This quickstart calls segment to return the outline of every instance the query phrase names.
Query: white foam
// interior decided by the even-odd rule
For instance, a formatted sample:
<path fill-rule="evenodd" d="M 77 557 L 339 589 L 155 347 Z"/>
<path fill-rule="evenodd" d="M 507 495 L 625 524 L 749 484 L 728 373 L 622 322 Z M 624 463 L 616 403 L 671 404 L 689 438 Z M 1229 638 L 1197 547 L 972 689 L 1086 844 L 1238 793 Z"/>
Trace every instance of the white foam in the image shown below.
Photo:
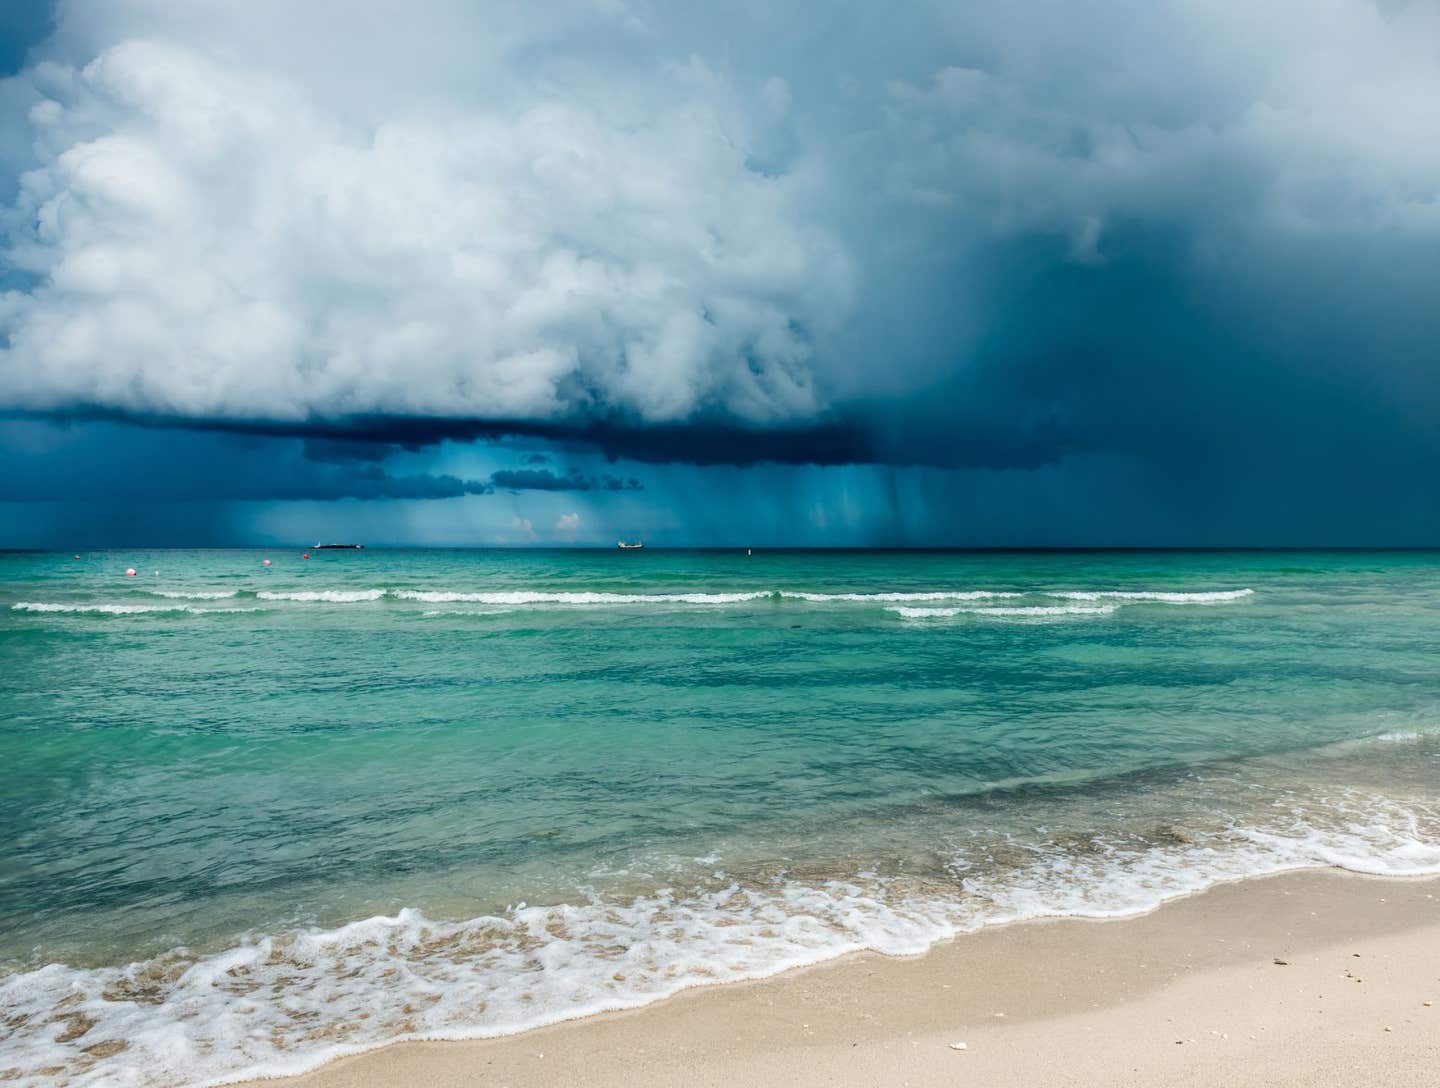
<path fill-rule="evenodd" d="M 724 605 L 754 601 L 773 596 L 769 591 L 710 593 L 699 592 L 681 593 L 652 593 L 644 594 L 580 591 L 537 591 L 523 590 L 472 592 L 393 590 L 390 594 L 397 599 L 429 603 L 475 603 L 501 605 L 536 605 L 604 606 L 660 604 Z"/>
<path fill-rule="evenodd" d="M 1016 592 L 967 590 L 961 591 L 877 592 L 824 593 L 781 590 L 778 595 L 783 598 L 796 599 L 819 603 L 832 602 L 880 603 L 893 602 L 913 602 L 954 600 L 958 601 L 1021 597 L 1025 594 Z"/>
<path fill-rule="evenodd" d="M 22 1085 L 159 1087 L 298 1073 L 328 1059 L 402 1039 L 458 1039 L 503 1035 L 591 1013 L 640 1006 L 688 987 L 760 977 L 864 948 L 896 955 L 921 953 L 938 940 L 993 924 L 1046 916 L 1118 917 L 1149 911 L 1167 900 L 1223 882 L 1299 868 L 1337 865 L 1359 872 L 1408 876 L 1440 873 L 1439 812 L 1351 792 L 1317 801 L 1323 827 L 1299 815 L 1274 827 L 1230 829 L 1191 842 L 1089 841 L 1079 851 L 1034 844 L 1031 864 L 985 871 L 956 862 L 967 874 L 958 887 L 861 875 L 841 880 L 724 887 L 681 895 L 667 890 L 630 900 L 515 908 L 502 915 L 441 922 L 410 909 L 332 929 L 251 938 L 215 956 L 197 956 L 181 950 L 128 966 L 84 969 L 54 964 L 0 979 L 0 1009 L 9 1030 L 3 1062 Z M 111 1040 L 128 1044 L 121 1053 L 95 1062 L 83 1050 Z M 66 1027 L 85 1020 L 93 1025 L 65 1043 L 56 1040 Z"/>
<path fill-rule="evenodd" d="M 263 590 L 255 595 L 261 600 L 306 603 L 351 604 L 373 602 L 386 598 L 432 604 L 463 603 L 516 607 L 531 606 L 591 608 L 656 605 L 722 606 L 767 600 L 784 600 L 818 604 L 890 604 L 915 605 L 934 602 L 975 602 L 1026 597 L 1026 593 L 1001 590 L 945 590 L 842 592 L 761 589 L 717 592 L 634 592 L 538 590 L 519 589 L 463 591 L 462 590 L 374 589 L 355 590 Z M 1085 602 L 1192 604 L 1214 604 L 1237 600 L 1254 593 L 1251 589 L 1201 592 L 1137 591 L 1054 591 L 1042 596 Z M 149 591 L 156 595 L 175 599 L 216 600 L 237 596 L 238 590 L 222 591 Z M 1040 606 L 1017 606 L 1014 612 L 993 611 L 993 615 L 1040 615 L 1086 614 L 1079 612 L 1045 612 Z"/>
<path fill-rule="evenodd" d="M 430 618 L 444 616 L 494 616 L 511 614 L 515 610 L 504 608 L 493 608 L 489 609 L 462 609 L 440 610 L 426 610 L 421 613 L 422 617 Z"/>
<path fill-rule="evenodd" d="M 1215 604 L 1235 601 L 1253 595 L 1255 591 L 1249 588 L 1234 590 L 1193 592 L 1163 591 L 1058 591 L 1045 594 L 1056 598 L 1089 601 L 1108 600 L 1176 604 Z"/>
<path fill-rule="evenodd" d="M 261 600 L 313 603 L 319 602 L 330 603 L 355 603 L 375 601 L 385 596 L 386 591 L 382 589 L 363 590 L 282 591 L 259 591 L 256 596 Z"/>
<path fill-rule="evenodd" d="M 138 605 L 116 604 L 77 604 L 34 602 L 21 602 L 11 605 L 12 610 L 25 612 L 79 614 L 83 613 L 113 615 L 145 614 L 150 613 L 184 613 L 196 611 L 193 607 L 185 605 Z"/>
<path fill-rule="evenodd" d="M 1060 606 L 938 607 L 934 608 L 901 606 L 887 609 L 906 618 L 919 619 L 949 618 L 959 615 L 969 615 L 1022 618 L 1026 617 L 1035 618 L 1092 615 L 1107 615 L 1116 611 L 1120 605 L 1073 606 Z"/>
<path fill-rule="evenodd" d="M 238 596 L 239 590 L 217 591 L 182 591 L 149 590 L 145 591 L 152 595 L 172 599 L 199 600 L 218 600 L 232 598 Z"/>
<path fill-rule="evenodd" d="M 831 593 L 766 589 L 725 592 L 672 592 L 630 593 L 591 591 L 502 590 L 469 592 L 453 591 L 392 590 L 390 595 L 396 599 L 433 603 L 477 603 L 518 606 L 527 605 L 557 605 L 593 607 L 657 604 L 726 605 L 771 599 L 792 600 L 814 603 L 883 603 L 957 600 L 961 601 L 1021 597 L 1020 593 L 996 591 L 843 592 Z"/>
<path fill-rule="evenodd" d="M 202 615 L 259 612 L 264 610 L 257 607 L 232 607 L 210 608 L 183 604 L 161 605 L 147 605 L 88 603 L 79 604 L 36 602 L 19 602 L 11 605 L 13 611 L 59 614 L 134 615 L 149 614 L 183 614 Z"/>

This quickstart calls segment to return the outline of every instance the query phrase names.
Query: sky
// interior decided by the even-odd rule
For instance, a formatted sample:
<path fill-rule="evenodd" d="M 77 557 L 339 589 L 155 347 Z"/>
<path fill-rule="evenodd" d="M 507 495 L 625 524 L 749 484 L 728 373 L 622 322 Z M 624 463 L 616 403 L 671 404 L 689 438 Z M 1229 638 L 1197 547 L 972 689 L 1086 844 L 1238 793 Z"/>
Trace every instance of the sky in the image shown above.
<path fill-rule="evenodd" d="M 0 547 L 279 544 L 350 538 L 374 544 L 840 546 L 1419 545 L 1440 541 L 1440 0 L 1033 0 L 768 2 L 276 0 L 11 0 L 0 22 Z"/>

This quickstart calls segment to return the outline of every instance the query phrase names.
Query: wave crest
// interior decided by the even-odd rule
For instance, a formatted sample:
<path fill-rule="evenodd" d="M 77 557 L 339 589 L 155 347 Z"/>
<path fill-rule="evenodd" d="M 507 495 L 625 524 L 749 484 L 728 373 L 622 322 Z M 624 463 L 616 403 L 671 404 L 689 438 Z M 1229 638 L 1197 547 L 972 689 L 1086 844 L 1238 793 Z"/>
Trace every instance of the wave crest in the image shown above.
<path fill-rule="evenodd" d="M 1178 604 L 1214 604 L 1232 602 L 1254 595 L 1254 590 L 1249 587 L 1237 590 L 1184 592 L 1176 591 L 1062 591 L 1048 592 L 1048 596 L 1064 599 L 1091 601 L 1110 600 L 1132 602 Z"/>
<path fill-rule="evenodd" d="M 770 591 L 657 593 L 640 594 L 591 591 L 531 591 L 527 590 L 467 592 L 403 590 L 391 590 L 394 599 L 431 603 L 473 603 L 503 605 L 545 604 L 591 606 L 649 604 L 654 603 L 669 604 L 722 605 L 761 600 L 775 595 Z"/>
<path fill-rule="evenodd" d="M 1108 615 L 1118 610 L 1119 605 L 1088 605 L 1058 606 L 945 607 L 932 608 L 918 607 L 895 607 L 888 610 L 909 619 L 926 619 L 949 618 L 961 615 L 969 615 L 1016 618 L 1050 618 L 1089 615 Z"/>
<path fill-rule="evenodd" d="M 386 592 L 383 588 L 363 590 L 282 591 L 260 591 L 256 595 L 260 600 L 312 603 L 357 603 L 375 601 L 384 597 Z"/>
<path fill-rule="evenodd" d="M 239 590 L 197 591 L 146 590 L 151 595 L 171 599 L 196 600 L 217 600 L 234 598 L 239 594 Z"/>
<path fill-rule="evenodd" d="M 1227 828 L 1224 832 L 1135 834 L 1120 839 L 1034 846 L 1018 864 L 980 866 L 959 857 L 953 882 L 855 874 L 822 881 L 720 882 L 709 888 L 509 910 L 506 914 L 443 922 L 412 908 L 330 929 L 255 936 L 219 954 L 199 956 L 182 949 L 121 967 L 79 968 L 54 964 L 0 979 L 0 1004 L 9 1031 L 6 1064 L 21 1083 L 95 1086 L 119 1082 L 156 1087 L 298 1073 L 335 1057 L 402 1040 L 494 1037 L 597 1012 L 641 1006 L 693 986 L 757 978 L 864 949 L 899 955 L 920 953 L 939 940 L 989 925 L 1050 916 L 1105 918 L 1133 915 L 1218 883 L 1301 868 L 1338 866 L 1361 873 L 1403 876 L 1440 874 L 1440 810 L 1349 793 L 1317 802 L 1321 823 L 1299 817 L 1284 826 Z M 85 1049 L 118 1041 L 127 1045 L 99 1063 Z"/>

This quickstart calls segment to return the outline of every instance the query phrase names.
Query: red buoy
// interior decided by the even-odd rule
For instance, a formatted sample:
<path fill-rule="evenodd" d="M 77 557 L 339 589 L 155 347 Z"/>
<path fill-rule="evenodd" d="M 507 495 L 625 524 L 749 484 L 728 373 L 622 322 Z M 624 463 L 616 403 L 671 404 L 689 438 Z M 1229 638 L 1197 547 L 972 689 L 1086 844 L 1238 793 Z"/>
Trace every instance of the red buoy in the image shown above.
<path fill-rule="evenodd" d="M 271 565 L 271 559 L 264 559 L 262 562 L 263 565 L 267 567 Z"/>
<path fill-rule="evenodd" d="M 302 553 L 302 559 L 307 560 L 311 559 L 309 553 Z"/>
<path fill-rule="evenodd" d="M 130 577 L 134 577 L 137 575 L 137 571 L 133 568 L 127 568 L 125 572 L 126 576 Z"/>

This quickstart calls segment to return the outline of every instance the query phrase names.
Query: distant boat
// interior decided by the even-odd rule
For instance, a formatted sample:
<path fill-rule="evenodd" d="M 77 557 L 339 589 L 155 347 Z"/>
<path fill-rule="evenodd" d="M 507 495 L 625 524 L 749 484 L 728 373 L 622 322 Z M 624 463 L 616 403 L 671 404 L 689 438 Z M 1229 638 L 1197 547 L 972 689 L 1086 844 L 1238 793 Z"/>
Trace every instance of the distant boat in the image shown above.
<path fill-rule="evenodd" d="M 359 550 L 363 550 L 365 546 L 361 544 L 333 543 L 317 543 L 314 550 L 334 550 L 338 549 Z"/>
<path fill-rule="evenodd" d="M 619 549 L 640 549 L 644 547 L 643 541 L 638 541 L 634 543 L 629 543 L 622 541 L 616 542 Z"/>

